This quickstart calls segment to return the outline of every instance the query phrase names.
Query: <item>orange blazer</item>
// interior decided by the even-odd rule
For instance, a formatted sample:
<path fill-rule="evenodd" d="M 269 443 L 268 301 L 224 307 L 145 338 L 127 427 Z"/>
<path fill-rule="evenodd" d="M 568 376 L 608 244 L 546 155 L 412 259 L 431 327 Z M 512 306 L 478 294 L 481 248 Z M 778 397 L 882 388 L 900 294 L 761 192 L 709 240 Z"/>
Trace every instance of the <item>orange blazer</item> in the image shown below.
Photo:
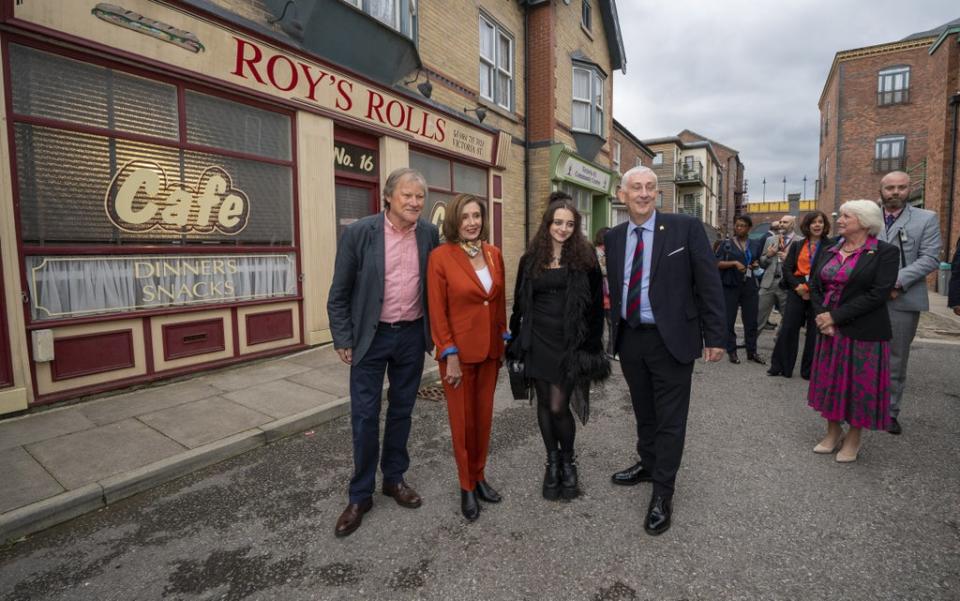
<path fill-rule="evenodd" d="M 489 293 L 485 291 L 468 256 L 458 244 L 445 243 L 433 250 L 429 256 L 427 274 L 428 307 L 432 338 L 436 347 L 436 356 L 439 360 L 444 352 L 455 346 L 462 363 L 475 363 L 502 357 L 504 350 L 504 335 L 507 331 L 505 293 L 504 264 L 500 250 L 495 246 L 482 242 L 482 249 L 493 283 Z"/>

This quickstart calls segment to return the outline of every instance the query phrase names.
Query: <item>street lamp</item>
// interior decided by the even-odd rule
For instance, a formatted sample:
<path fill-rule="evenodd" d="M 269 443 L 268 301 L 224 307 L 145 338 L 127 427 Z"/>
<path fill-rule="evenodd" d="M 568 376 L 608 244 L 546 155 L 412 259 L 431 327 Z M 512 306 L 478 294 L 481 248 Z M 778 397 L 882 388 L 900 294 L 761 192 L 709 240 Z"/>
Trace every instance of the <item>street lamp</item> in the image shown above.
<path fill-rule="evenodd" d="M 765 197 L 765 193 L 766 181 L 765 176 L 762 181 L 762 190 L 763 188 L 762 196 L 764 203 L 766 199 Z"/>
<path fill-rule="evenodd" d="M 786 201 L 786 186 L 787 180 L 785 176 L 783 178 L 783 200 Z"/>
<path fill-rule="evenodd" d="M 805 174 L 802 179 L 803 183 L 803 193 L 802 200 L 806 200 L 806 191 L 805 193 L 807 178 Z"/>

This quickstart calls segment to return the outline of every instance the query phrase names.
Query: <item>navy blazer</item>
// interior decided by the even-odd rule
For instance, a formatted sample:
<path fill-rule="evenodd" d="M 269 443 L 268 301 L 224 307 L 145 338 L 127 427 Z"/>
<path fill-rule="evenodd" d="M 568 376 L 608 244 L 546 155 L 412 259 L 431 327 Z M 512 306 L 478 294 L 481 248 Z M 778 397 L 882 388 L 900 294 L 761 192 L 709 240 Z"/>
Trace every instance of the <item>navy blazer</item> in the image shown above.
<path fill-rule="evenodd" d="M 382 311 L 385 271 L 384 212 L 359 219 L 344 230 L 337 249 L 334 274 L 329 293 L 327 309 L 335 349 L 352 349 L 352 364 L 357 365 L 369 348 L 374 338 Z M 417 242 L 420 271 L 421 297 L 423 305 L 423 324 L 426 353 L 433 348 L 427 309 L 427 263 L 430 252 L 439 245 L 439 234 L 436 226 L 421 219 L 417 224 L 415 233 Z"/>
<path fill-rule="evenodd" d="M 960 305 L 960 239 L 958 239 L 957 247 L 952 262 L 952 266 L 948 297 L 948 307 L 954 307 Z"/>
<path fill-rule="evenodd" d="M 704 346 L 722 348 L 726 340 L 726 322 L 723 291 L 715 260 L 701 222 L 692 216 L 657 212 L 652 251 L 649 291 L 649 299 L 658 329 L 670 354 L 680 363 L 689 363 L 700 357 Z M 617 343 L 622 320 L 621 316 L 623 279 L 628 223 L 623 223 L 610 230 L 605 237 L 612 331 L 612 339 Z"/>

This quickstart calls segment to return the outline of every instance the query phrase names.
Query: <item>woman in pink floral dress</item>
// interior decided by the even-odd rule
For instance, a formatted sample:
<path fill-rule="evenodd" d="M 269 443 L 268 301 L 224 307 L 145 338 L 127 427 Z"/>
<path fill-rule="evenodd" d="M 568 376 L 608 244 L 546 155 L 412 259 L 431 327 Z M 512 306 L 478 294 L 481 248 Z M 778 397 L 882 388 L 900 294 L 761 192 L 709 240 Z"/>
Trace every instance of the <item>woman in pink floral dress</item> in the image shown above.
<path fill-rule="evenodd" d="M 899 254 L 895 246 L 879 241 L 876 236 L 884 225 L 881 209 L 875 201 L 855 200 L 844 203 L 840 208 L 837 224 L 840 237 L 833 246 L 819 253 L 811 274 L 810 295 L 820 335 L 815 351 L 808 394 L 809 405 L 827 419 L 827 434 L 814 448 L 815 453 L 829 454 L 839 450 L 835 460 L 843 463 L 856 461 L 860 449 L 862 429 L 885 430 L 889 424 L 890 375 L 889 370 L 889 341 L 892 334 L 886 303 L 896 282 L 899 265 Z M 844 435 L 841 422 L 849 423 L 849 431 Z"/>

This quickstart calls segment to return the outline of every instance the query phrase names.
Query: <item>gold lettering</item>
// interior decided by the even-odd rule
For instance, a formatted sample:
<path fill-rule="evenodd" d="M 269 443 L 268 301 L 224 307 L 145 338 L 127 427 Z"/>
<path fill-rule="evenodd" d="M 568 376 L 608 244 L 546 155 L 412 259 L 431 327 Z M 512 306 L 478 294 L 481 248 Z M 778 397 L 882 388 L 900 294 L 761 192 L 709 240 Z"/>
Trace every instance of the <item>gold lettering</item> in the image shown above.
<path fill-rule="evenodd" d="M 172 263 L 165 261 L 162 263 L 163 269 L 163 276 L 171 275 L 181 276 L 182 274 L 179 268 L 179 263 Z M 158 274 L 160 273 L 158 269 Z"/>
<path fill-rule="evenodd" d="M 224 296 L 235 296 L 235 290 L 234 283 L 228 280 L 224 282 Z"/>
<path fill-rule="evenodd" d="M 154 197 L 160 192 L 160 185 L 159 178 L 156 172 L 149 169 L 141 168 L 133 171 L 120 187 L 115 199 L 115 206 L 117 214 L 121 219 L 131 224 L 142 224 L 151 220 L 155 215 L 159 207 L 149 200 L 142 209 L 138 211 L 133 208 L 134 199 L 142 186 L 148 196 Z"/>
<path fill-rule="evenodd" d="M 190 261 L 181 261 L 181 265 L 183 273 L 185 274 L 189 272 L 193 275 L 199 275 L 199 270 L 196 262 Z"/>
<path fill-rule="evenodd" d="M 170 195 L 167 200 L 168 204 L 161 214 L 163 219 L 166 224 L 173 224 L 181 227 L 186 226 L 189 220 L 193 202 L 193 198 L 190 192 L 180 187 Z"/>
<path fill-rule="evenodd" d="M 213 175 L 206 182 L 198 199 L 199 211 L 196 224 L 199 229 L 205 229 L 210 228 L 210 220 L 212 208 L 218 204 L 221 199 L 219 195 L 226 191 L 227 184 L 223 177 L 219 175 Z"/>
<path fill-rule="evenodd" d="M 212 264 L 211 260 L 204 259 L 200 261 L 201 273 L 204 275 L 211 275 L 212 271 Z"/>
<path fill-rule="evenodd" d="M 156 298 L 156 290 L 155 286 L 151 285 L 147 285 L 142 288 L 143 298 L 144 303 L 148 303 L 153 302 Z"/>
<path fill-rule="evenodd" d="M 229 259 L 226 261 L 227 265 L 229 274 L 235 274 L 239 272 L 239 268 L 236 259 Z"/>
<path fill-rule="evenodd" d="M 224 267 L 224 260 L 214 259 L 213 262 L 213 270 L 214 274 L 225 274 Z"/>
<path fill-rule="evenodd" d="M 152 277 L 154 271 L 152 262 L 142 261 L 136 261 L 134 264 L 135 279 L 142 279 Z"/>
<path fill-rule="evenodd" d="M 205 281 L 198 281 L 193 287 L 191 292 L 191 296 L 195 298 L 204 298 L 209 296 L 209 292 L 203 292 L 202 289 L 208 287 L 208 283 Z"/>
<path fill-rule="evenodd" d="M 219 209 L 218 216 L 218 222 L 223 226 L 229 229 L 235 228 L 240 222 L 240 217 L 245 211 L 243 199 L 236 195 L 230 194 L 224 199 Z"/>
<path fill-rule="evenodd" d="M 167 300 L 172 301 L 176 300 L 177 296 L 174 291 L 158 284 L 156 287 L 156 294 L 157 300 L 162 301 L 162 297 L 167 297 Z"/>

